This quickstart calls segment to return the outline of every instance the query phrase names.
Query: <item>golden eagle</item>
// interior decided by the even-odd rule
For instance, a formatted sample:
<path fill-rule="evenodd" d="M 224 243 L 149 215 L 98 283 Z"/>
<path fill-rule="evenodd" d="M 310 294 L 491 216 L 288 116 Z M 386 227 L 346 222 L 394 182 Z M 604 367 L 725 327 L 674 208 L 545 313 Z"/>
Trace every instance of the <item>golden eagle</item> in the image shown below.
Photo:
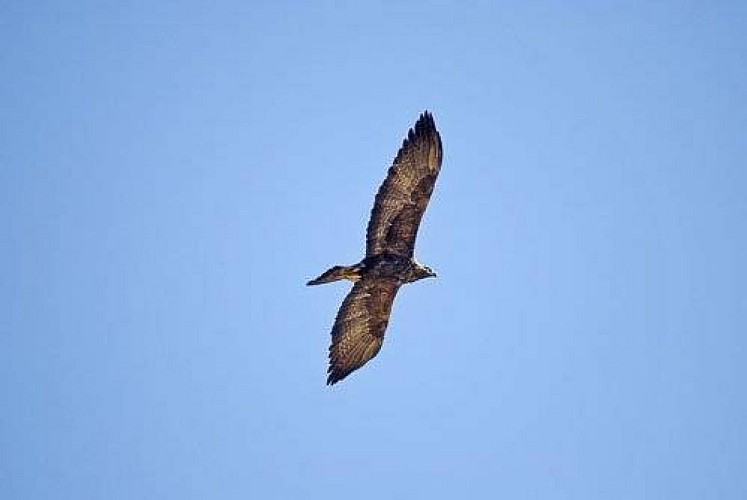
<path fill-rule="evenodd" d="M 363 260 L 351 266 L 334 266 L 306 285 L 315 285 L 346 279 L 356 283 L 339 308 L 332 331 L 332 343 L 329 349 L 328 385 L 335 384 L 376 356 L 382 345 L 395 296 L 401 285 L 436 275 L 430 268 L 417 262 L 414 257 L 414 249 L 418 228 L 432 192 L 442 163 L 442 143 L 431 114 L 425 110 L 408 134 L 375 198 L 366 236 L 366 254 Z"/>

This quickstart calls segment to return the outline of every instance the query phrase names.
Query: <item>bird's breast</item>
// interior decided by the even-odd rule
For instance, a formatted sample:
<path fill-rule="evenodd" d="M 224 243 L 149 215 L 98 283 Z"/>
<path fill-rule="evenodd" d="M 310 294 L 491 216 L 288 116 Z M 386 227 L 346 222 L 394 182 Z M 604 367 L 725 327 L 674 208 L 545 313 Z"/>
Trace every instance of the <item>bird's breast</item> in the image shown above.
<path fill-rule="evenodd" d="M 408 273 L 411 266 L 410 258 L 408 258 L 393 254 L 381 254 L 368 258 L 365 266 L 367 275 L 375 277 L 398 277 L 404 279 Z"/>

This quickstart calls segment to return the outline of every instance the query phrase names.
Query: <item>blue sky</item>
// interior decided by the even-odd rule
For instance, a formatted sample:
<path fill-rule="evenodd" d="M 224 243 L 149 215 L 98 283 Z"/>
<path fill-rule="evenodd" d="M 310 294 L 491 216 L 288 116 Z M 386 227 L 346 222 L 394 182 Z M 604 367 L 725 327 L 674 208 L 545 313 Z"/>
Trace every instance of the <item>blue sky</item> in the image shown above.
<path fill-rule="evenodd" d="M 3 222 L 0 333 L 0 497 L 10 499 L 390 498 L 739 499 L 747 497 L 747 400 L 745 393 L 747 346 L 747 168 L 747 5 L 743 2 L 228 2 L 4 2 L 0 8 L 0 107 L 0 212 Z M 364 230 L 374 194 L 408 128 L 425 108 L 433 111 L 444 141 L 445 163 L 418 240 L 418 259 L 436 269 L 440 278 L 408 285 L 398 295 L 384 348 L 374 361 L 333 388 L 324 386 L 329 330 L 348 284 L 306 288 L 303 283 L 331 265 L 356 262 L 363 253 Z"/>

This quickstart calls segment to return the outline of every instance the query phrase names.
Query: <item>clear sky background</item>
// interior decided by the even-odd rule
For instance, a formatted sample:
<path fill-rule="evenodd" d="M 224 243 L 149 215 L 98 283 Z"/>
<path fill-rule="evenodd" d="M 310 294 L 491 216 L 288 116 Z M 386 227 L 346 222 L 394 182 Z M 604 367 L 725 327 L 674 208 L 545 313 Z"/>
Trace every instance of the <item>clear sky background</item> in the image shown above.
<path fill-rule="evenodd" d="M 4 499 L 379 499 L 422 498 L 655 499 L 747 499 L 747 159 L 747 2 L 730 2 L 14 2 L 0 5 L 0 194 L 2 278 L 0 282 L 0 497 Z M 304 282 L 332 265 L 356 262 L 363 254 L 364 231 L 375 193 L 407 130 L 425 108 L 433 112 L 444 141 L 445 163 L 418 240 L 418 257 L 440 276 L 407 286 L 398 295 L 384 348 L 374 361 L 333 388 L 324 386 L 330 326 L 349 284 L 307 288 Z"/>

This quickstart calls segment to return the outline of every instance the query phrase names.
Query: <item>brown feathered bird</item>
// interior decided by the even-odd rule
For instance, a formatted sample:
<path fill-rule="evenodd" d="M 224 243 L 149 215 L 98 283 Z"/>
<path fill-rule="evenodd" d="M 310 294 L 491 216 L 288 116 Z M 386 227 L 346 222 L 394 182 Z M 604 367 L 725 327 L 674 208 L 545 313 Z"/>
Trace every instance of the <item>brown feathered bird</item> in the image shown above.
<path fill-rule="evenodd" d="M 401 285 L 436 275 L 430 268 L 417 262 L 414 256 L 414 247 L 418 229 L 432 192 L 442 163 L 442 143 L 431 114 L 425 110 L 408 134 L 376 196 L 367 230 L 365 257 L 359 263 L 348 266 L 334 266 L 306 285 L 316 285 L 346 279 L 355 283 L 339 309 L 332 331 L 332 343 L 329 349 L 328 385 L 335 384 L 376 356 L 381 348 L 395 296 Z"/>

